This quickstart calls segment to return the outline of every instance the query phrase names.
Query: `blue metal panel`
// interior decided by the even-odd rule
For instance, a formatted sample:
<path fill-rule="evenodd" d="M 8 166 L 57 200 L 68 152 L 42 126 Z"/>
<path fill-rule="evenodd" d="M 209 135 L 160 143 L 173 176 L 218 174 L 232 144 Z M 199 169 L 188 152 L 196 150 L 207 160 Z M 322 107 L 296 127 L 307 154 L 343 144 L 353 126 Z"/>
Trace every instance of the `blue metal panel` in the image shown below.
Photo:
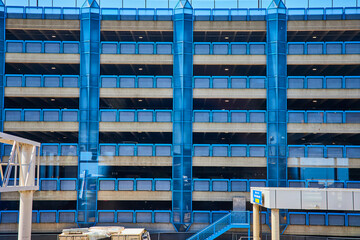
<path fill-rule="evenodd" d="M 99 91 L 100 65 L 100 10 L 99 6 L 95 0 L 86 0 L 81 9 L 81 26 L 80 37 L 81 43 L 80 50 L 80 87 L 79 108 L 80 112 L 79 127 L 79 150 L 78 177 L 80 181 L 79 185 L 77 206 L 78 214 L 77 222 L 79 226 L 90 226 L 96 224 L 97 218 L 97 200 L 98 156 L 99 132 Z"/>
<path fill-rule="evenodd" d="M 172 199 L 172 208 L 173 212 L 172 223 L 177 231 L 187 231 L 192 222 L 192 191 L 191 187 L 192 177 L 192 106 L 193 99 L 192 92 L 193 62 L 193 57 L 192 53 L 193 47 L 193 8 L 187 0 L 180 0 L 174 11 L 174 44 L 173 67 L 174 86 L 173 91 L 173 153 L 172 176 L 173 180 Z"/>
<path fill-rule="evenodd" d="M 267 142 L 268 146 L 267 157 L 267 170 L 268 186 L 273 187 L 286 187 L 287 183 L 287 150 L 287 121 L 286 117 L 287 107 L 287 91 L 286 87 L 287 75 L 287 67 L 286 44 L 287 33 L 286 8 L 281 0 L 273 0 L 267 11 L 267 76 L 267 110 L 268 115 L 267 122 Z"/>

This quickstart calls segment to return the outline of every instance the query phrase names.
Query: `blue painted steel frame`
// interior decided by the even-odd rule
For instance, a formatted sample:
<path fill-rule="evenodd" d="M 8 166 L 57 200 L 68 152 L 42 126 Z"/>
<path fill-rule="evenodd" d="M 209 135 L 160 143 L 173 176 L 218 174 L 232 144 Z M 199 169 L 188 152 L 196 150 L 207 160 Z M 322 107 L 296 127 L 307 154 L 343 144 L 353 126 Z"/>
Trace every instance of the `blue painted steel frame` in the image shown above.
<path fill-rule="evenodd" d="M 174 28 L 173 78 L 174 82 L 173 93 L 173 153 L 172 176 L 173 180 L 172 199 L 172 208 L 173 212 L 172 223 L 177 231 L 187 231 L 192 222 L 192 190 L 191 186 L 192 174 L 192 118 L 193 98 L 192 91 L 193 63 L 193 8 L 187 0 L 180 0 L 174 11 L 175 12 L 173 24 Z"/>
<path fill-rule="evenodd" d="M 273 0 L 268 9 L 267 20 L 267 100 L 268 119 L 267 124 L 267 144 L 268 148 L 267 163 L 267 171 L 268 187 L 286 187 L 287 181 L 287 122 L 286 115 L 287 109 L 287 91 L 286 87 L 287 77 L 287 55 L 286 57 L 287 31 L 286 8 L 281 0 Z"/>
<path fill-rule="evenodd" d="M 79 124 L 79 153 L 78 174 L 79 182 L 77 202 L 77 209 L 78 213 L 77 222 L 80 227 L 95 225 L 97 220 L 97 189 L 98 167 L 99 126 L 99 88 L 100 68 L 100 10 L 99 6 L 95 0 L 86 0 L 81 9 L 81 25 L 80 38 L 81 42 L 80 51 L 80 88 L 79 109 L 80 113 Z"/>

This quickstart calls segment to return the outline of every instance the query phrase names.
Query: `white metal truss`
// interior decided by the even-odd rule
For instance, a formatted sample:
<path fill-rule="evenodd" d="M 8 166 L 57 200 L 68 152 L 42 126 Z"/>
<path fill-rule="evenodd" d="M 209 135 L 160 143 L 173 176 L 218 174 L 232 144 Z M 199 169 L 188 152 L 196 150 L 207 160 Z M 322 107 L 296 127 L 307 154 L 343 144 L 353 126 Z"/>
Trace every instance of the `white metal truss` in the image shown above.
<path fill-rule="evenodd" d="M 1 159 L 0 171 L 1 177 L 0 188 L 0 192 L 20 192 L 19 222 L 18 231 L 18 240 L 30 240 L 31 238 L 32 210 L 33 196 L 34 191 L 39 190 L 39 186 L 40 178 L 39 180 L 40 143 L 0 132 L 0 143 L 11 144 L 12 148 L 10 156 L 5 162 L 5 158 Z M 6 164 L 6 169 L 4 174 L 2 167 Z M 11 176 L 13 180 L 11 182 Z"/>

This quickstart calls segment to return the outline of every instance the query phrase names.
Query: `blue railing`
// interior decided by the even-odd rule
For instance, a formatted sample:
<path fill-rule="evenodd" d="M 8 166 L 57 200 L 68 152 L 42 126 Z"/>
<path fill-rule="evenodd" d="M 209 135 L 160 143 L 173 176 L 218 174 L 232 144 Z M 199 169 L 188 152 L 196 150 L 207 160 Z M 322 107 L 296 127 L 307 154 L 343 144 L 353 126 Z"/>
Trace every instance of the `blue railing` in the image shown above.
<path fill-rule="evenodd" d="M 193 118 L 193 122 L 233 123 L 266 123 L 266 110 L 194 110 Z M 5 121 L 27 121 L 34 122 L 42 121 L 55 122 L 59 121 L 66 122 L 78 122 L 79 109 L 4 109 Z M 288 110 L 288 123 L 328 123 L 332 124 L 337 123 L 360 123 L 360 111 L 324 111 L 310 110 L 306 111 L 298 110 Z M 100 112 L 100 117 L 99 121 L 104 122 L 172 122 L 172 110 L 130 110 L 125 109 L 117 110 L 106 110 L 102 109 Z"/>
<path fill-rule="evenodd" d="M 36 41 L 30 40 L 32 41 L 24 40 L 6 40 L 6 52 L 11 53 L 46 53 L 51 54 L 55 53 L 72 54 L 78 54 L 79 52 L 80 42 L 76 41 Z"/>
<path fill-rule="evenodd" d="M 360 54 L 360 42 L 352 41 L 354 42 L 305 42 L 307 43 L 301 42 L 288 42 L 287 54 L 291 55 L 301 55 L 305 54 L 306 55 L 333 54 Z"/>
<path fill-rule="evenodd" d="M 306 76 L 289 76 L 287 79 L 289 89 L 360 89 L 360 76 Z M 5 87 L 79 87 L 79 75 L 39 75 L 27 74 L 23 75 L 19 74 L 6 74 L 4 84 Z M 237 89 L 242 89 L 246 88 L 255 89 L 265 89 L 266 85 L 266 76 L 193 76 L 193 88 L 216 88 L 224 89 L 228 88 Z M 172 76 L 124 75 L 101 75 L 100 82 L 102 88 L 172 88 Z"/>
<path fill-rule="evenodd" d="M 205 55 L 266 55 L 266 43 L 258 42 L 234 42 L 230 43 L 224 42 L 213 42 L 215 43 L 207 42 L 194 42 L 194 54 Z M 360 54 L 360 42 L 352 41 L 354 42 L 287 42 L 287 53 L 290 55 L 310 55 L 317 54 L 315 55 L 328 54 Z"/>
<path fill-rule="evenodd" d="M 229 123 L 265 123 L 266 121 L 266 111 L 264 110 L 233 110 L 229 111 L 225 110 L 194 110 L 193 118 L 193 122 L 206 122 Z"/>
<path fill-rule="evenodd" d="M 360 123 L 360 111 L 319 111 L 315 110 L 301 111 L 290 110 L 289 109 L 287 119 L 288 123 L 328 123 L 333 124 L 338 123 Z"/>
<path fill-rule="evenodd" d="M 266 43 L 260 42 L 194 42 L 193 54 L 198 55 L 266 55 Z M 76 41 L 60 41 L 6 40 L 6 52 L 11 53 L 53 53 L 78 54 L 80 43 Z M 338 54 L 360 54 L 360 42 L 354 41 L 350 42 L 291 42 L 287 43 L 287 51 L 289 55 Z M 173 42 L 101 42 L 101 54 L 165 54 L 169 55 L 173 54 Z"/>
<path fill-rule="evenodd" d="M 224 89 L 228 88 L 237 89 L 249 88 L 256 89 L 265 89 L 266 85 L 266 77 L 262 76 L 230 76 L 232 77 L 224 76 L 194 76 L 193 79 L 193 87 L 196 88 L 205 88 Z"/>
<path fill-rule="evenodd" d="M 250 216 L 250 212 L 248 211 L 231 211 L 230 213 L 224 216 L 212 224 L 208 226 L 199 232 L 195 234 L 189 238 L 186 239 L 189 240 L 197 240 L 214 239 L 220 235 L 233 227 L 238 228 L 248 228 L 248 235 L 250 238 L 250 223 L 251 225 Z M 206 214 L 206 211 L 204 211 L 204 214 Z M 195 219 L 195 216 L 193 216 L 193 219 Z"/>
<path fill-rule="evenodd" d="M 359 189 L 360 187 L 360 181 L 348 181 L 328 180 L 288 180 L 288 187 L 305 188 L 354 188 Z"/>
<path fill-rule="evenodd" d="M 59 121 L 64 122 L 78 122 L 79 109 L 64 109 L 58 110 L 60 109 L 4 109 L 5 121 L 27 121 L 34 122 L 42 121 L 55 122 Z"/>
<path fill-rule="evenodd" d="M 98 191 L 171 191 L 173 187 L 173 180 L 169 178 L 98 178 Z M 250 192 L 250 187 L 267 187 L 267 183 L 266 179 L 210 179 L 202 178 L 200 179 L 193 179 L 191 183 L 191 190 L 199 192 Z M 323 180 L 312 180 L 288 180 L 287 187 L 318 188 L 343 188 L 360 189 L 360 181 Z M 76 191 L 78 188 L 78 180 L 75 178 L 40 178 L 40 191 Z M 10 183 L 14 181 L 14 179 L 10 179 Z"/>
<path fill-rule="evenodd" d="M 172 120 L 172 110 L 100 110 L 100 121 L 103 122 L 171 122 Z"/>
<path fill-rule="evenodd" d="M 74 88 L 78 88 L 79 84 L 79 75 L 32 75 L 10 74 L 6 74 L 4 83 L 6 87 L 55 87 Z"/>
<path fill-rule="evenodd" d="M 314 212 L 288 212 L 287 215 L 288 215 L 287 220 L 288 224 L 293 225 L 306 225 L 310 226 L 314 225 L 327 226 L 343 226 L 360 227 L 360 213 L 336 213 Z"/>
<path fill-rule="evenodd" d="M 229 145 L 225 144 L 193 144 L 193 156 L 198 157 L 266 157 L 266 145 L 249 145 L 233 144 Z"/>
<path fill-rule="evenodd" d="M 304 225 L 311 226 L 315 225 L 326 226 L 343 226 L 360 227 L 360 213 L 337 213 L 315 212 L 287 212 L 287 223 L 291 225 Z M 172 212 L 168 210 L 155 210 L 151 211 L 137 210 L 98 210 L 98 222 L 107 223 L 146 223 L 169 223 L 172 216 Z M 32 210 L 32 223 L 76 223 L 77 214 L 76 210 Z M 215 222 L 222 218 L 230 212 L 228 211 L 193 211 L 192 216 L 195 223 L 210 223 Z M 13 223 L 18 223 L 19 217 L 19 210 L 4 210 L 0 212 L 0 224 Z M 269 223 L 268 215 L 266 212 L 262 212 L 262 224 Z M 250 216 L 247 217 L 252 221 L 252 212 L 250 212 Z"/>
<path fill-rule="evenodd" d="M 360 76 L 344 76 L 346 77 L 338 76 L 325 76 L 327 77 L 319 76 L 306 76 L 308 77 L 300 76 L 290 76 L 286 79 L 288 79 L 288 89 L 343 89 L 360 89 Z"/>
<path fill-rule="evenodd" d="M 288 148 L 288 157 L 291 158 L 293 157 L 298 158 L 302 157 L 315 158 L 360 158 L 360 146 L 348 146 L 330 145 L 326 146 L 320 145 L 289 145 Z"/>
<path fill-rule="evenodd" d="M 194 21 L 265 21 L 266 13 L 266 8 L 257 8 L 257 1 L 252 1 L 255 5 L 248 8 L 238 8 L 239 6 L 234 0 L 234 4 L 230 6 L 226 7 L 225 3 L 221 2 L 221 9 L 212 8 L 214 1 L 207 1 L 211 6 L 200 6 L 194 5 Z M 331 4 L 324 8 L 321 4 L 316 8 L 293 8 L 290 2 L 287 7 L 288 20 L 339 20 L 360 19 L 360 10 L 357 6 L 354 0 L 354 4 L 348 7 L 343 3 L 337 4 L 333 9 Z M 136 8 L 131 8 L 131 5 L 127 6 L 117 6 L 122 8 L 101 8 L 101 20 L 135 20 L 144 21 L 148 20 L 163 21 L 171 21 L 173 18 L 173 10 L 167 3 L 158 8 L 144 8 L 147 6 L 139 4 Z M 72 7 L 32 7 L 6 6 L 6 18 L 51 19 L 55 19 L 76 20 L 80 19 L 80 8 Z M 111 6 L 117 5 L 112 1 Z M 242 3 L 241 6 L 247 6 Z M 202 8 L 204 7 L 212 7 L 210 8 Z"/>
<path fill-rule="evenodd" d="M 101 53 L 104 54 L 166 54 L 170 55 L 173 54 L 173 43 L 171 42 L 116 42 L 102 42 L 101 45 Z"/>

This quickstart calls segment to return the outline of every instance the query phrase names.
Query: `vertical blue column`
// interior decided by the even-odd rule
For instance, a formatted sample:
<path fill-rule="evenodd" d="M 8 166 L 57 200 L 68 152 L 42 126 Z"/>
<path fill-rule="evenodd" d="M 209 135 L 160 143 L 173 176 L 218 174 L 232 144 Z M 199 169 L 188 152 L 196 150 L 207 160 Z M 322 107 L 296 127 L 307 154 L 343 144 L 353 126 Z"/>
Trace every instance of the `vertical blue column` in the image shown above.
<path fill-rule="evenodd" d="M 78 174 L 79 182 L 77 204 L 78 217 L 77 221 L 79 226 L 89 226 L 96 224 L 97 214 L 97 188 L 98 166 L 99 125 L 99 120 L 98 116 L 99 110 L 99 89 L 100 67 L 100 10 L 99 6 L 95 0 L 86 0 L 81 9 L 80 52 L 80 86 L 79 109 L 79 147 Z"/>
<path fill-rule="evenodd" d="M 287 91 L 286 87 L 287 67 L 286 45 L 287 35 L 286 8 L 281 0 L 273 0 L 268 9 L 267 10 L 267 111 L 268 115 L 267 124 L 267 148 L 268 152 L 267 157 L 267 172 L 268 186 L 273 187 L 285 187 L 287 180 L 287 124 L 286 120 L 287 106 Z"/>
<path fill-rule="evenodd" d="M 4 79 L 5 71 L 5 7 L 4 3 L 0 0 L 0 105 L 0 122 L 1 120 L 0 127 L 0 132 L 4 132 L 3 131 L 4 120 L 5 116 L 3 116 L 4 104 L 4 91 L 5 77 Z"/>
<path fill-rule="evenodd" d="M 173 217 L 172 222 L 177 231 L 186 231 L 190 226 L 192 222 L 191 216 L 192 210 L 192 115 L 193 105 L 192 86 L 193 64 L 193 8 L 187 0 L 180 0 L 175 9 L 173 27 L 174 25 L 174 31 L 173 35 L 174 39 L 173 72 L 174 85 L 173 89 L 173 160 L 172 175 L 173 179 L 172 202 Z"/>

